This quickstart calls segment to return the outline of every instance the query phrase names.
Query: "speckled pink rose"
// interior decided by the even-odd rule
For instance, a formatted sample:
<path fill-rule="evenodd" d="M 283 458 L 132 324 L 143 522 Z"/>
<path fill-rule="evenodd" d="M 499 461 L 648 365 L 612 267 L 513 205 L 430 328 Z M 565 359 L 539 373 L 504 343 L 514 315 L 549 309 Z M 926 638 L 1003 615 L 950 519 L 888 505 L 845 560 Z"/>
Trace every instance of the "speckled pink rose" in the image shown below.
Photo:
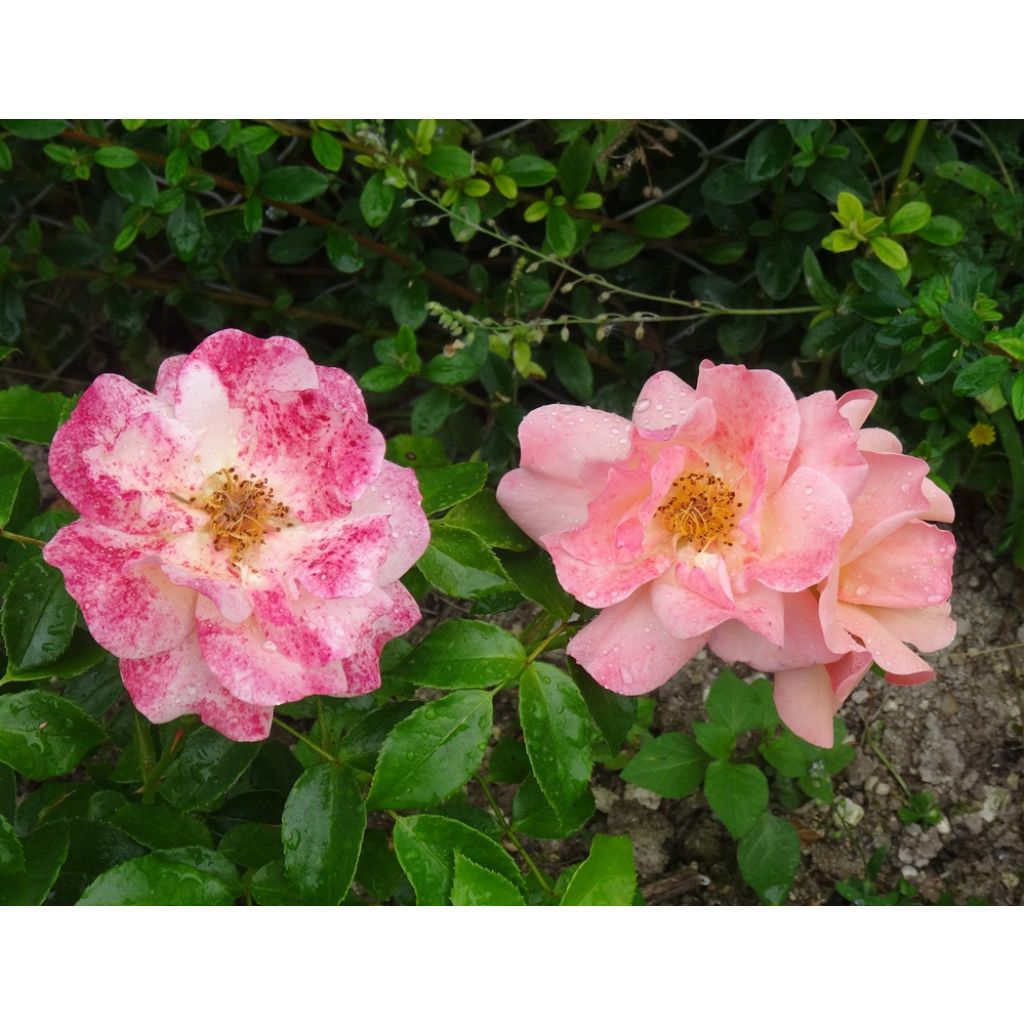
<path fill-rule="evenodd" d="M 568 651 L 602 686 L 635 695 L 660 686 L 706 643 L 722 657 L 776 673 L 776 697 L 783 720 L 811 741 L 831 745 L 831 714 L 876 658 L 892 672 L 913 674 L 927 667 L 902 641 L 930 651 L 948 631 L 950 537 L 920 519 L 952 519 L 948 498 L 925 478 L 927 464 L 902 455 L 892 434 L 859 429 L 875 396 L 857 391 L 838 401 L 829 391 L 798 400 L 776 373 L 703 362 L 695 390 L 667 371 L 650 378 L 636 403 L 632 421 L 592 409 L 552 405 L 529 413 L 520 428 L 521 466 L 502 479 L 497 497 L 510 516 L 551 554 L 562 585 L 586 604 L 603 610 L 572 639 Z M 926 550 L 930 561 L 916 569 L 871 576 L 870 552 L 890 536 L 892 544 L 913 543 L 912 559 Z M 898 648 L 886 647 L 884 629 L 901 637 Z"/>
<path fill-rule="evenodd" d="M 58 430 L 50 452 L 50 477 L 82 517 L 57 533 L 44 550 L 44 559 L 60 569 L 95 639 L 119 658 L 123 681 L 138 710 L 158 724 L 190 712 L 233 740 L 259 740 L 269 733 L 273 706 L 315 694 L 352 697 L 380 686 L 378 656 L 384 644 L 419 621 L 419 609 L 399 580 L 428 544 L 429 531 L 413 472 L 384 461 L 384 439 L 368 422 L 364 401 L 356 383 L 341 369 L 315 366 L 298 343 L 282 336 L 262 340 L 232 329 L 208 337 L 191 355 L 168 358 L 160 368 L 154 395 L 115 375 L 102 375 L 88 388 L 68 422 Z"/>

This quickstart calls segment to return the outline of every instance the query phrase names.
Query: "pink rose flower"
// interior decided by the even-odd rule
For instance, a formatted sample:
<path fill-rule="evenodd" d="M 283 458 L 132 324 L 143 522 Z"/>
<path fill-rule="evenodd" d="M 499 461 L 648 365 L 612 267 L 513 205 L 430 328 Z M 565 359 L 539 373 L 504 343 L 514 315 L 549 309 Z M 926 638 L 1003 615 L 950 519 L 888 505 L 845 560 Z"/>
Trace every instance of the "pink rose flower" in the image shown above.
<path fill-rule="evenodd" d="M 822 705 L 820 679 L 827 676 L 830 696 L 847 693 L 867 669 L 886 626 L 917 645 L 930 643 L 917 619 L 908 627 L 906 609 L 941 604 L 948 596 L 950 536 L 919 521 L 952 513 L 947 497 L 925 479 L 926 463 L 892 452 L 892 434 L 857 430 L 870 409 L 871 392 L 855 392 L 839 401 L 828 391 L 797 400 L 781 377 L 771 372 L 703 362 L 695 390 L 667 371 L 652 376 L 640 394 L 631 422 L 613 414 L 569 406 L 547 406 L 530 413 L 520 426 L 521 466 L 502 479 L 497 498 L 511 517 L 551 554 L 562 586 L 601 613 L 574 636 L 567 651 L 604 687 L 626 694 L 643 694 L 666 682 L 706 643 L 721 656 L 779 673 L 780 714 L 803 735 L 823 741 L 820 719 L 792 712 L 791 706 Z M 889 582 L 861 579 L 868 551 L 903 527 L 943 549 L 935 569 L 902 579 L 898 596 Z M 818 601 L 834 582 L 840 599 L 824 630 Z M 880 444 L 900 465 L 879 472 L 875 450 Z M 815 670 L 815 694 L 791 670 Z M 880 628 L 865 637 L 859 615 L 868 615 Z M 906 648 L 899 667 L 922 661 Z M 825 744 L 831 745 L 831 708 Z"/>
<path fill-rule="evenodd" d="M 385 440 L 369 423 L 357 383 L 341 369 L 315 366 L 298 343 L 282 336 L 264 340 L 226 329 L 204 340 L 191 355 L 168 358 L 160 367 L 154 395 L 113 374 L 97 377 L 53 440 L 49 462 L 52 481 L 82 517 L 59 531 L 44 549 L 45 560 L 60 569 L 96 640 L 120 659 L 121 677 L 138 710 L 158 724 L 191 712 L 232 740 L 257 740 L 268 736 L 274 706 L 314 694 L 361 695 L 380 686 L 378 656 L 386 641 L 406 631 L 421 618 L 417 605 L 398 580 L 427 547 L 429 531 L 414 473 L 383 460 Z"/>

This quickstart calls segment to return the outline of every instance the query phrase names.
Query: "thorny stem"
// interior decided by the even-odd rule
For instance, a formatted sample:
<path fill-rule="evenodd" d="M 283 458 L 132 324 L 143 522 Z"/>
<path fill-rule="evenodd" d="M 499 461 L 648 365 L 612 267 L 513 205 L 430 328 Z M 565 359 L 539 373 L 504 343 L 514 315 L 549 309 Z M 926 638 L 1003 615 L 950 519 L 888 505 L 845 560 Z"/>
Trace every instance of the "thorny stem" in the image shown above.
<path fill-rule="evenodd" d="M 41 540 L 16 533 L 11 532 L 4 529 L 0 529 L 0 535 L 3 539 L 35 545 L 41 548 L 45 546 L 46 542 Z"/>
<path fill-rule="evenodd" d="M 888 203 L 886 207 L 886 216 L 890 217 L 896 210 L 902 188 L 911 173 L 912 167 L 929 122 L 928 119 L 918 119 L 915 124 L 908 141 L 897 177 Z"/>
<path fill-rule="evenodd" d="M 294 729 L 276 716 L 274 716 L 274 723 L 310 748 L 319 755 L 327 762 L 338 765 L 340 761 L 320 746 L 298 731 Z"/>
<path fill-rule="evenodd" d="M 478 772 L 474 776 L 490 806 L 502 830 L 515 847 L 532 873 L 547 895 L 554 896 L 554 890 L 550 882 L 523 846 L 515 831 L 508 822 L 496 799 L 486 782 Z"/>

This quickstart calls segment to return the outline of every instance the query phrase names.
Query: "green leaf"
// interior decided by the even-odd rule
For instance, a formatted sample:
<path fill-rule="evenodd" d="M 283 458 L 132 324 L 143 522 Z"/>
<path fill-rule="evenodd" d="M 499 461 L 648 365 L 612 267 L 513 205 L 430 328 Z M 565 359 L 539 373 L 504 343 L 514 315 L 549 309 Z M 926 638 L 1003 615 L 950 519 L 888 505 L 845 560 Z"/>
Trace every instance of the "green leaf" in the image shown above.
<path fill-rule="evenodd" d="M 744 168 L 739 165 L 727 164 L 714 171 L 702 182 L 701 192 L 706 200 L 725 205 L 737 205 L 751 199 L 762 191 L 764 185 L 759 182 L 749 182 L 745 176 Z"/>
<path fill-rule="evenodd" d="M 312 135 L 311 146 L 313 154 L 318 163 L 327 170 L 333 173 L 339 171 L 343 162 L 344 152 L 341 142 L 333 135 L 328 132 L 318 130 Z"/>
<path fill-rule="evenodd" d="M 736 764 L 719 759 L 707 767 L 705 778 L 704 793 L 712 810 L 736 839 L 741 838 L 755 825 L 767 808 L 769 797 L 768 785 L 765 776 L 756 766 L 748 764 Z"/>
<path fill-rule="evenodd" d="M 545 238 L 548 245 L 555 254 L 563 259 L 568 258 L 572 253 L 576 245 L 577 239 L 576 227 L 572 219 L 563 207 L 551 206 L 546 221 Z"/>
<path fill-rule="evenodd" d="M 471 155 L 457 146 L 447 145 L 439 145 L 432 148 L 422 161 L 427 170 L 445 180 L 451 180 L 467 178 L 473 174 L 473 159 Z"/>
<path fill-rule="evenodd" d="M 492 698 L 489 693 L 478 690 L 465 690 L 450 694 L 415 711 L 396 726 L 382 747 L 368 798 L 368 804 L 375 808 L 401 809 L 433 806 L 445 799 L 464 784 L 479 767 L 490 735 L 493 716 Z"/>
<path fill-rule="evenodd" d="M 443 385 L 463 384 L 475 379 L 488 357 L 489 347 L 485 336 L 481 334 L 473 338 L 464 348 L 456 350 L 450 355 L 440 353 L 432 358 L 425 364 L 422 375 L 428 380 Z"/>
<path fill-rule="evenodd" d="M 623 780 L 651 791 L 662 797 L 676 799 L 687 796 L 699 789 L 709 759 L 692 738 L 684 734 L 675 732 L 663 734 L 645 741 L 638 752 L 621 773 Z"/>
<path fill-rule="evenodd" d="M 461 598 L 471 598 L 507 584 L 507 578 L 500 562 L 485 544 L 475 535 L 469 531 L 435 523 L 432 527 L 431 543 L 416 565 L 429 583 L 445 594 Z"/>
<path fill-rule="evenodd" d="M 565 149 L 560 158 L 558 168 L 558 181 L 564 195 L 571 200 L 584 192 L 591 178 L 593 162 L 591 144 L 580 134 Z"/>
<path fill-rule="evenodd" d="M 143 162 L 138 162 L 129 167 L 108 169 L 107 178 L 112 190 L 132 204 L 147 209 L 156 203 L 158 195 L 158 186 L 150 169 Z"/>
<path fill-rule="evenodd" d="M 319 171 L 309 166 L 289 166 L 275 168 L 260 176 L 258 188 L 264 198 L 271 201 L 299 204 L 305 203 L 323 194 L 329 186 L 329 179 Z"/>
<path fill-rule="evenodd" d="M 55 137 L 65 130 L 68 123 L 64 120 L 0 120 L 0 124 L 17 137 L 37 141 Z"/>
<path fill-rule="evenodd" d="M 380 226 L 388 217 L 394 204 L 395 190 L 385 183 L 384 175 L 378 171 L 368 179 L 360 195 L 359 204 L 364 221 L 372 228 Z"/>
<path fill-rule="evenodd" d="M 532 772 L 525 779 L 516 792 L 513 801 L 513 826 L 516 831 L 536 838 L 557 839 L 567 838 L 578 832 L 594 815 L 596 806 L 592 791 L 588 788 L 583 791 L 580 797 L 571 807 L 553 808 L 544 796 Z"/>
<path fill-rule="evenodd" d="M 706 706 L 709 721 L 725 726 L 735 738 L 747 731 L 759 727 L 762 715 L 761 703 L 757 693 L 746 683 L 729 670 L 723 670 L 714 682 L 707 697 Z"/>
<path fill-rule="evenodd" d="M 946 247 L 955 245 L 962 241 L 965 236 L 965 232 L 961 223 L 952 217 L 944 215 L 936 215 L 918 232 L 919 236 L 932 244 Z"/>
<path fill-rule="evenodd" d="M 34 473 L 30 462 L 12 445 L 0 439 L 0 526 L 6 526 L 21 507 L 19 497 L 26 485 L 30 486 L 34 479 Z"/>
<path fill-rule="evenodd" d="M 634 222 L 635 229 L 642 237 L 657 239 L 671 238 L 685 230 L 691 223 L 691 217 L 675 206 L 662 204 L 646 208 L 638 214 Z"/>
<path fill-rule="evenodd" d="M 543 550 L 536 548 L 527 552 L 503 554 L 501 560 L 508 577 L 523 596 L 538 604 L 557 618 L 564 619 L 570 615 L 576 600 L 564 590 L 558 581 L 550 556 Z"/>
<path fill-rule="evenodd" d="M 434 388 L 418 396 L 412 404 L 410 415 L 410 426 L 414 434 L 431 435 L 441 428 L 451 414 L 463 407 L 464 403 L 458 396 L 439 388 Z"/>
<path fill-rule="evenodd" d="M 418 815 L 399 819 L 395 824 L 393 835 L 395 851 L 402 868 L 414 888 L 419 905 L 443 905 L 448 902 L 454 878 L 454 856 L 457 851 L 478 865 L 493 871 L 521 889 L 523 882 L 516 864 L 500 845 L 479 831 L 459 821 L 434 815 Z"/>
<path fill-rule="evenodd" d="M 85 891 L 78 902 L 79 906 L 113 905 L 178 906 L 233 905 L 240 886 L 236 871 L 227 859 L 212 851 L 199 847 L 184 847 L 151 853 L 119 864 L 98 877 Z"/>
<path fill-rule="evenodd" d="M 343 900 L 354 878 L 366 825 L 366 809 L 354 777 L 347 769 L 331 764 L 319 764 L 305 772 L 294 785 L 283 808 L 281 838 L 287 875 L 304 898 L 323 904 L 337 905 Z"/>
<path fill-rule="evenodd" d="M 454 507 L 444 518 L 444 524 L 471 532 L 488 546 L 513 551 L 526 551 L 533 547 L 533 542 L 507 515 L 497 502 L 494 491 L 484 490 Z"/>
<path fill-rule="evenodd" d="M 618 753 L 629 731 L 637 720 L 637 699 L 615 693 L 600 685 L 575 662 L 570 660 L 568 667 L 570 675 L 576 684 L 593 719 L 613 756 Z"/>
<path fill-rule="evenodd" d="M 333 268 L 339 272 L 348 274 L 357 273 L 364 266 L 364 260 L 359 245 L 352 236 L 341 231 L 332 229 L 328 230 L 326 247 L 328 260 Z"/>
<path fill-rule="evenodd" d="M 286 906 L 307 905 L 286 875 L 283 860 L 279 859 L 268 863 L 259 868 L 252 877 L 250 885 L 253 900 L 260 906 Z"/>
<path fill-rule="evenodd" d="M 573 806 L 588 785 L 593 767 L 593 760 L 589 742 L 589 713 L 578 689 L 566 673 L 554 666 L 543 662 L 533 662 L 522 674 L 519 687 L 519 715 L 525 741 L 534 775 L 546 799 L 559 814 Z"/>
<path fill-rule="evenodd" d="M 395 365 L 379 365 L 372 368 L 362 375 L 359 381 L 360 387 L 364 390 L 376 393 L 391 391 L 396 389 L 406 382 L 409 375 L 404 369 Z"/>
<path fill-rule="evenodd" d="M 17 342 L 25 326 L 26 316 L 24 304 L 20 292 L 10 285 L 0 283 L 0 342 L 13 344 Z"/>
<path fill-rule="evenodd" d="M 94 159 L 96 163 L 107 168 L 123 169 L 135 165 L 139 159 L 136 153 L 127 147 L 115 146 L 105 146 L 95 150 Z"/>
<path fill-rule="evenodd" d="M 227 831 L 218 846 L 218 852 L 232 862 L 247 868 L 259 868 L 282 857 L 281 829 L 279 826 L 255 822 L 243 822 Z"/>
<path fill-rule="evenodd" d="M 502 173 L 513 180 L 517 186 L 525 188 L 534 187 L 546 184 L 555 178 L 557 171 L 556 167 L 548 161 L 534 155 L 521 155 L 512 158 L 503 164 Z"/>
<path fill-rule="evenodd" d="M 824 306 L 834 309 L 839 301 L 839 294 L 836 288 L 828 282 L 817 258 L 813 251 L 808 246 L 804 251 L 802 263 L 805 284 L 809 292 L 816 301 Z"/>
<path fill-rule="evenodd" d="M 19 669 L 27 670 L 50 664 L 62 655 L 70 643 L 77 616 L 77 607 L 65 588 L 61 572 L 39 559 L 33 558 L 22 565 L 13 578 L 3 609 L 3 635 L 9 659 Z"/>
<path fill-rule="evenodd" d="M 991 355 L 983 357 L 960 370 L 955 377 L 953 387 L 954 394 L 962 396 L 978 396 L 993 386 L 1000 384 L 1009 372 L 1010 361 L 1004 356 Z"/>
<path fill-rule="evenodd" d="M 876 256 L 887 266 L 895 270 L 902 270 L 908 266 L 909 260 L 905 249 L 895 240 L 885 237 L 870 238 L 869 243 Z"/>
<path fill-rule="evenodd" d="M 773 125 L 757 133 L 746 152 L 744 166 L 744 174 L 747 181 L 759 183 L 768 181 L 782 171 L 793 149 L 792 141 L 789 132 L 782 125 Z"/>
<path fill-rule="evenodd" d="M 201 207 L 193 195 L 184 196 L 184 201 L 172 211 L 167 221 L 166 230 L 168 241 L 178 258 L 187 263 L 194 259 L 203 235 L 203 219 Z"/>
<path fill-rule="evenodd" d="M 159 791 L 169 803 L 184 811 L 211 809 L 219 805 L 254 759 L 259 749 L 259 744 L 235 742 L 206 727 L 200 727 L 188 735 L 177 758 L 169 770 Z"/>
<path fill-rule="evenodd" d="M 162 804 L 149 805 L 130 803 L 124 803 L 104 817 L 141 845 L 154 850 L 176 847 L 182 845 L 204 847 L 212 847 L 212 839 L 208 828 L 200 821 L 175 809 Z"/>
<path fill-rule="evenodd" d="M 503 784 L 521 784 L 530 772 L 529 760 L 524 743 L 514 739 L 506 738 L 498 741 L 492 749 L 488 762 L 488 773 L 493 781 Z"/>
<path fill-rule="evenodd" d="M 627 906 L 632 903 L 636 890 L 636 874 L 631 840 L 626 836 L 597 835 L 593 838 L 589 856 L 577 869 L 567 887 L 561 901 L 561 906 Z"/>
<path fill-rule="evenodd" d="M 933 170 L 937 176 L 946 180 L 954 181 L 966 188 L 989 199 L 998 197 L 1005 193 L 1004 187 L 993 177 L 977 168 L 962 161 L 953 160 L 940 164 Z"/>
<path fill-rule="evenodd" d="M 599 234 L 586 248 L 585 257 L 588 264 L 595 269 L 610 269 L 629 262 L 643 249 L 644 241 L 617 231 L 606 231 Z"/>
<path fill-rule="evenodd" d="M 763 741 L 758 748 L 761 754 L 769 764 L 785 777 L 796 778 L 805 773 L 810 764 L 821 756 L 820 749 L 799 738 L 788 729 L 783 729 L 772 739 Z"/>
<path fill-rule="evenodd" d="M 417 478 L 422 496 L 423 510 L 428 515 L 451 507 L 471 498 L 482 489 L 487 479 L 489 468 L 487 464 L 480 462 L 468 462 L 438 468 L 417 470 Z"/>
<path fill-rule="evenodd" d="M 558 343 L 552 347 L 552 358 L 556 374 L 559 380 L 570 394 L 579 401 L 586 402 L 593 396 L 593 370 L 581 346 L 568 343 Z"/>
<path fill-rule="evenodd" d="M 968 341 L 976 343 L 980 343 L 985 333 L 985 324 L 975 312 L 969 302 L 961 300 L 944 303 L 941 309 L 943 318 L 950 328 L 958 335 Z"/>
<path fill-rule="evenodd" d="M 64 822 L 59 822 L 34 830 L 21 843 L 25 865 L 24 870 L 3 877 L 0 881 L 0 905 L 8 906 L 25 905 L 37 906 L 43 903 L 51 891 L 68 854 L 69 836 L 68 828 Z"/>
<path fill-rule="evenodd" d="M 800 845 L 798 836 L 793 826 L 786 821 L 767 813 L 739 840 L 737 853 L 741 873 L 745 880 L 757 893 L 763 902 L 779 906 L 785 902 L 800 863 Z"/>
<path fill-rule="evenodd" d="M 1015 377 L 1011 389 L 1011 405 L 1014 416 L 1019 421 L 1024 421 L 1024 373 L 1018 373 Z"/>
<path fill-rule="evenodd" d="M 0 172 L 5 172 L 9 171 L 13 165 L 13 159 L 10 149 L 4 141 L 0 138 Z"/>
<path fill-rule="evenodd" d="M 68 700 L 45 691 L 29 690 L 15 694 L 0 696 L 0 760 L 31 779 L 41 780 L 64 774 L 75 768 L 87 752 L 106 739 L 106 733 L 96 721 Z"/>
<path fill-rule="evenodd" d="M 0 391 L 0 433 L 21 441 L 33 441 L 38 444 L 49 444 L 56 430 L 68 417 L 75 403 L 74 399 L 54 391 L 39 391 L 25 385 L 20 384 Z"/>
<path fill-rule="evenodd" d="M 326 237 L 325 229 L 309 225 L 301 225 L 275 236 L 267 247 L 267 256 L 274 263 L 285 265 L 292 265 L 304 263 L 324 244 Z"/>
<path fill-rule="evenodd" d="M 25 868 L 24 852 L 21 842 L 16 835 L 13 827 L 5 816 L 0 815 L 0 880 L 4 876 L 23 872 Z"/>
<path fill-rule="evenodd" d="M 439 625 L 398 665 L 393 674 L 422 686 L 444 689 L 476 688 L 501 683 L 516 677 L 525 665 L 526 654 L 518 639 L 494 623 L 466 620 L 450 620 Z"/>
<path fill-rule="evenodd" d="M 394 727 L 416 709 L 423 706 L 420 701 L 399 701 L 388 704 L 362 715 L 340 742 L 338 756 L 349 766 L 360 770 L 372 772 L 375 767 L 381 747 Z"/>
<path fill-rule="evenodd" d="M 735 737 L 729 728 L 719 723 L 705 722 L 697 722 L 693 724 L 694 735 L 698 746 L 713 758 L 720 759 L 726 759 L 730 756 L 735 745 Z"/>
<path fill-rule="evenodd" d="M 770 297 L 777 300 L 785 299 L 800 279 L 803 266 L 802 261 L 802 248 L 799 240 L 793 235 L 786 233 L 777 233 L 764 240 L 757 252 L 755 267 L 758 281 Z"/>
<path fill-rule="evenodd" d="M 415 468 L 426 468 L 442 466 L 449 463 L 440 442 L 434 438 L 419 437 L 408 434 L 401 434 L 388 439 L 385 457 L 401 466 Z"/>
<path fill-rule="evenodd" d="M 911 201 L 902 206 L 889 220 L 889 231 L 894 234 L 911 234 L 919 232 L 931 219 L 932 213 L 931 207 L 923 201 Z"/>
<path fill-rule="evenodd" d="M 869 202 L 872 197 L 872 189 L 870 183 L 862 172 L 852 164 L 843 160 L 826 158 L 817 160 L 808 170 L 807 175 L 810 184 L 821 196 L 830 202 L 836 203 L 841 192 L 850 192 L 863 202 Z"/>
<path fill-rule="evenodd" d="M 453 879 L 451 893 L 451 903 L 455 906 L 524 906 L 523 895 L 515 885 L 497 872 L 479 865 L 459 852 L 455 850 Z"/>

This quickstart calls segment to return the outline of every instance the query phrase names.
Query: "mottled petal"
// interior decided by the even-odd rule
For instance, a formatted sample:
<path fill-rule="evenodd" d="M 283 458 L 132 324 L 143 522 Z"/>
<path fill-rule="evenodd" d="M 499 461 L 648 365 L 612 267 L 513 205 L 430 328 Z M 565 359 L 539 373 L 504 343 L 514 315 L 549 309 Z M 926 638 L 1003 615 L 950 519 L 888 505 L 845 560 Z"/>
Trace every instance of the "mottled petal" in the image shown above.
<path fill-rule="evenodd" d="M 126 688 L 136 708 L 152 722 L 159 724 L 171 721 L 185 714 L 198 714 L 205 724 L 235 741 L 258 741 L 266 738 L 270 732 L 273 708 L 243 702 L 229 694 L 217 680 L 204 661 L 194 632 L 171 650 L 142 659 L 123 659 L 120 663 L 120 671 Z"/>
<path fill-rule="evenodd" d="M 647 693 L 666 682 L 705 644 L 703 635 L 683 640 L 672 636 L 663 627 L 651 606 L 648 589 L 644 589 L 625 600 L 603 611 L 574 636 L 567 648 L 569 654 L 601 685 L 616 692 L 631 695 Z"/>
<path fill-rule="evenodd" d="M 91 633 L 102 646 L 121 658 L 143 658 L 178 645 L 191 631 L 196 597 L 195 592 L 172 584 L 159 569 L 155 552 L 136 536 L 120 533 L 81 519 L 62 528 L 47 545 L 43 553 L 44 559 L 63 573 L 67 590 L 79 605 Z"/>
<path fill-rule="evenodd" d="M 316 369 L 319 388 L 321 392 L 339 412 L 352 415 L 364 421 L 368 418 L 364 396 L 355 380 L 341 368 L 317 366 Z"/>
<path fill-rule="evenodd" d="M 102 375 L 86 390 L 68 421 L 57 430 L 50 449 L 49 470 L 54 484 L 82 515 L 132 534 L 190 529 L 196 517 L 175 494 L 182 496 L 201 481 L 192 460 L 196 440 L 190 431 L 172 418 L 163 402 L 117 375 Z"/>

